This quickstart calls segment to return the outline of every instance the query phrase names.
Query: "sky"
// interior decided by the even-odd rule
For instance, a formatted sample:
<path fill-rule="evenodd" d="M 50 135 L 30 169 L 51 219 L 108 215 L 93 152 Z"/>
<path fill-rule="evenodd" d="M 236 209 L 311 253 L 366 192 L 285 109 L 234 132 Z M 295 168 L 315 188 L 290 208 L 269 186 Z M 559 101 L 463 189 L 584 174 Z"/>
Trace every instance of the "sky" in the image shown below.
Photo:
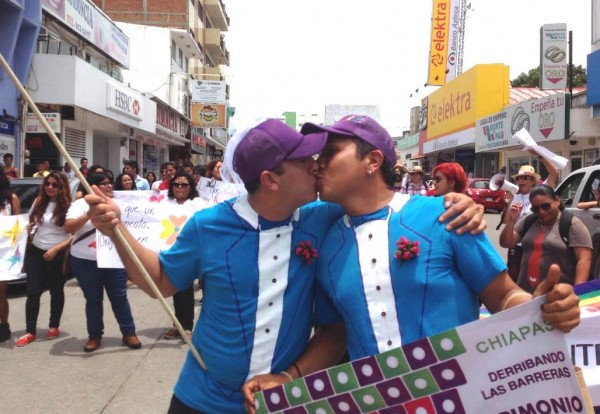
<path fill-rule="evenodd" d="M 431 26 L 432 0 L 302 0 L 223 0 L 232 23 L 224 38 L 230 54 L 230 66 L 224 70 L 230 87 L 230 102 L 239 115 L 279 117 L 285 111 L 295 111 L 299 115 L 319 114 L 322 120 L 326 104 L 378 105 L 380 109 L 380 123 L 396 137 L 409 128 L 409 108 L 419 105 L 420 100 L 438 88 L 433 86 L 425 87 Z M 479 63 L 502 63 L 510 67 L 510 80 L 539 65 L 539 30 L 544 23 L 567 23 L 567 28 L 574 33 L 573 64 L 586 66 L 586 56 L 591 50 L 591 0 L 471 0 L 466 22 L 463 72 Z"/>

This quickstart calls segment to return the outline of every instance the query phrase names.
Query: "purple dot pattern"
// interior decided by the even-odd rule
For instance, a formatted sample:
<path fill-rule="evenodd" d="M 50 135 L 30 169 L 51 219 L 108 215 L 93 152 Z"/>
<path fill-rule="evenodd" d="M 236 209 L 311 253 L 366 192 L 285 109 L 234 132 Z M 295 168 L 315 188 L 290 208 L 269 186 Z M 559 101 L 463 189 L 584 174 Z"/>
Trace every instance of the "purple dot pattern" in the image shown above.
<path fill-rule="evenodd" d="M 456 330 L 451 330 L 378 355 L 364 358 L 304 377 L 281 386 L 256 394 L 257 414 L 335 414 L 339 413 L 410 414 L 460 414 L 465 413 L 457 388 L 467 383 L 466 377 L 455 357 L 467 351 Z"/>

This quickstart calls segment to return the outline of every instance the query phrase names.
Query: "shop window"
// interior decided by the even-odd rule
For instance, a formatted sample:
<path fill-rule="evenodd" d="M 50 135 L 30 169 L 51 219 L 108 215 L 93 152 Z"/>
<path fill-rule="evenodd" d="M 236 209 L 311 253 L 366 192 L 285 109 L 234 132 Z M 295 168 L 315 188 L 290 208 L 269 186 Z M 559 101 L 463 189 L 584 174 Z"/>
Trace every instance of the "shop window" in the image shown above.
<path fill-rule="evenodd" d="M 51 32 L 44 28 L 42 28 L 38 37 L 37 53 L 44 54 L 67 55 L 77 55 L 77 48 L 73 45 L 61 39 L 59 35 L 55 33 Z"/>

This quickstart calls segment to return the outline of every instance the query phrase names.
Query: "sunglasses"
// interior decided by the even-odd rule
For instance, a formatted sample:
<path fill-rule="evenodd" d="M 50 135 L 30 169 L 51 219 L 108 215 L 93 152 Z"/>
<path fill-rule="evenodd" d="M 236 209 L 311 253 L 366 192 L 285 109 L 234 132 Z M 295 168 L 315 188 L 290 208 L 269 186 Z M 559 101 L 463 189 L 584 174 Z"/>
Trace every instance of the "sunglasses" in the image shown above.
<path fill-rule="evenodd" d="M 434 182 L 438 183 L 443 180 L 443 178 L 439 176 L 435 176 L 433 180 L 434 180 Z"/>
<path fill-rule="evenodd" d="M 44 184 L 45 186 L 45 187 L 49 188 L 51 187 L 55 189 L 59 187 L 59 186 L 58 182 L 52 182 L 48 181 Z"/>
<path fill-rule="evenodd" d="M 190 186 L 190 184 L 181 182 L 174 182 L 173 185 L 173 187 L 182 188 L 186 188 Z"/>
<path fill-rule="evenodd" d="M 530 208 L 533 213 L 538 213 L 540 210 L 541 209 L 545 211 L 546 211 L 550 210 L 552 206 L 551 203 L 542 203 L 542 204 L 534 206 L 532 204 Z"/>
<path fill-rule="evenodd" d="M 529 177 L 527 176 L 518 176 L 517 178 L 516 176 L 516 181 L 525 181 L 529 179 Z"/>

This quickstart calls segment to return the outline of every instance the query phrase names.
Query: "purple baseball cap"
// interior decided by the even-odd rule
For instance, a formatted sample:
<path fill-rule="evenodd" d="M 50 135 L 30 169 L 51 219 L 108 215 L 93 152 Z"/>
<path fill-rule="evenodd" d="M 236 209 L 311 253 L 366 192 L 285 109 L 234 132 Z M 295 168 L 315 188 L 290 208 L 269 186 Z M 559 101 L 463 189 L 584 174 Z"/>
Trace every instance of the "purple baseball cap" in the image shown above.
<path fill-rule="evenodd" d="M 300 159 L 317 154 L 323 149 L 327 138 L 324 134 L 320 134 L 308 137 L 301 134 L 281 121 L 273 119 L 267 119 L 249 130 L 241 140 L 235 149 L 232 162 L 234 171 L 238 174 L 244 183 L 250 182 L 260 177 L 262 171 L 271 170 L 284 160 L 293 160 Z"/>
<path fill-rule="evenodd" d="M 396 164 L 397 158 L 394 144 L 392 139 L 387 131 L 373 119 L 364 115 L 346 115 L 339 120 L 332 126 L 323 126 L 312 123 L 305 123 L 300 132 L 308 136 L 315 135 L 322 135 L 321 132 L 331 133 L 343 136 L 359 138 L 372 145 L 383 153 L 385 158 L 392 167 Z"/>

